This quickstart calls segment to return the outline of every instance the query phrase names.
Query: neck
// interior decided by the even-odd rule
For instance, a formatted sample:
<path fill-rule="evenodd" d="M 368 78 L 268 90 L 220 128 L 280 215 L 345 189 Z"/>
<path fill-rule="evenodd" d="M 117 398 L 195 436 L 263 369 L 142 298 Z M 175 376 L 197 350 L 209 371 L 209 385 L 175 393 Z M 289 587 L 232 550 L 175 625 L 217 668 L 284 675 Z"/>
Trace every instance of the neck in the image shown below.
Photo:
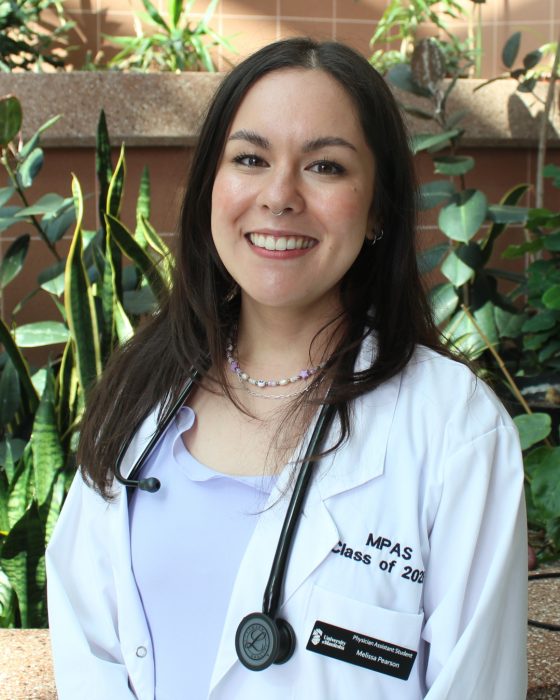
<path fill-rule="evenodd" d="M 333 321 L 333 314 L 313 315 L 303 312 L 299 313 L 292 311 L 273 309 L 252 308 L 251 304 L 242 304 L 237 334 L 237 351 L 240 364 L 251 373 L 255 373 L 266 377 L 289 376 L 306 367 L 318 365 L 328 359 L 334 348 L 340 334 L 340 320 Z"/>

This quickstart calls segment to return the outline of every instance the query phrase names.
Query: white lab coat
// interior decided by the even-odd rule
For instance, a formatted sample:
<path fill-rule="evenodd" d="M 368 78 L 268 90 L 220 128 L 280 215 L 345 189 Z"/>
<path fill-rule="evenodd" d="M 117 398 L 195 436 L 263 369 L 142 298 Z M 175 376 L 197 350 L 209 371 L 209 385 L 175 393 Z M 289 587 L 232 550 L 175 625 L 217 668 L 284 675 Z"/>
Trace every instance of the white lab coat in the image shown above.
<path fill-rule="evenodd" d="M 421 348 L 403 372 L 355 403 L 352 438 L 333 455 L 321 461 L 313 478 L 289 561 L 280 614 L 292 624 L 298 641 L 294 655 L 287 663 L 256 673 L 245 669 L 236 658 L 234 641 L 237 625 L 246 614 L 261 609 L 263 593 L 289 498 L 280 496 L 287 475 L 282 474 L 270 498 L 271 507 L 262 514 L 239 567 L 211 680 L 210 700 L 357 700 L 524 700 L 526 696 L 526 602 L 527 556 L 522 464 L 515 427 L 490 390 L 465 367 Z M 150 635 L 131 567 L 127 498 L 122 488 L 114 502 L 106 503 L 77 477 L 72 487 L 47 552 L 49 612 L 59 700 L 154 700 L 154 666 Z M 407 681 L 311 651 L 306 648 L 319 622 L 419 653 Z M 129 471 L 155 427 L 154 414 L 142 425 L 125 457 L 123 472 Z M 204 645 L 204 630 L 186 629 L 181 633 L 198 635 Z M 175 697 L 191 700 L 187 687 Z"/>

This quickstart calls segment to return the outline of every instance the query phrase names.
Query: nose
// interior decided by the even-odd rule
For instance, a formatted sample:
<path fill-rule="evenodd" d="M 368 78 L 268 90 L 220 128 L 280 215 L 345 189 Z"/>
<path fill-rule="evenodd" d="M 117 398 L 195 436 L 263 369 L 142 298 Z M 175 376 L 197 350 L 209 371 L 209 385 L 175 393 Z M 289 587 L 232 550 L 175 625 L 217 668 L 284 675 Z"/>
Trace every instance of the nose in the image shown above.
<path fill-rule="evenodd" d="M 290 167 L 278 167 L 272 168 L 263 178 L 261 185 L 261 189 L 257 198 L 257 204 L 261 207 L 270 211 L 273 215 L 280 216 L 280 214 L 295 213 L 299 213 L 304 207 L 304 199 L 300 182 L 297 174 Z"/>

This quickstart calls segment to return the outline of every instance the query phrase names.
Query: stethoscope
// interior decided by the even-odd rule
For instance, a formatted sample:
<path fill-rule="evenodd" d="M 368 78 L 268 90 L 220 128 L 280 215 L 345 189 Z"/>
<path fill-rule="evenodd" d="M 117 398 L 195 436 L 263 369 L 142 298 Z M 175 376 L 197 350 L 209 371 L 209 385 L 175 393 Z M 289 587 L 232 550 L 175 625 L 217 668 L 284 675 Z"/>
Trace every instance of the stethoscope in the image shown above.
<path fill-rule="evenodd" d="M 295 484 L 282 527 L 263 598 L 262 612 L 253 612 L 244 617 L 238 627 L 235 640 L 237 656 L 243 665 L 252 671 L 261 671 L 273 664 L 283 664 L 291 658 L 297 645 L 293 627 L 285 620 L 277 616 L 290 553 L 293 544 L 298 518 L 302 512 L 315 461 L 311 459 L 323 441 L 331 423 L 335 410 L 333 404 L 324 404 L 317 419 Z M 139 473 L 171 422 L 184 404 L 192 390 L 198 375 L 195 371 L 189 378 L 177 399 L 158 424 L 157 429 L 131 470 L 128 479 L 121 474 L 122 459 L 133 437 L 121 448 L 115 466 L 115 478 L 127 488 L 129 496 L 134 488 L 153 493 L 159 490 L 161 483 L 156 477 L 138 479 Z"/>

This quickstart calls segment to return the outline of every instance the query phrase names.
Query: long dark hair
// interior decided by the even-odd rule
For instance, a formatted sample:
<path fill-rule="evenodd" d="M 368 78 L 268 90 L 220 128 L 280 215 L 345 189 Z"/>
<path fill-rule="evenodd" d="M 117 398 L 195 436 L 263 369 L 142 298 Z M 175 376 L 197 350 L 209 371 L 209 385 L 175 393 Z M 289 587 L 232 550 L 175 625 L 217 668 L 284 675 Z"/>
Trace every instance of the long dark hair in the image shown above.
<path fill-rule="evenodd" d="M 373 207 L 384 235 L 375 246 L 365 245 L 341 283 L 342 303 L 345 315 L 342 337 L 335 350 L 330 399 L 336 406 L 342 428 L 339 444 L 350 434 L 350 402 L 399 372 L 407 363 L 419 342 L 443 353 L 422 286 L 416 262 L 416 183 L 407 133 L 394 98 L 383 79 L 361 55 L 336 42 L 318 43 L 306 38 L 293 38 L 268 45 L 239 64 L 222 82 L 210 106 L 195 151 L 183 205 L 174 279 L 169 299 L 123 348 L 116 351 L 99 383 L 92 392 L 83 422 L 78 457 L 85 478 L 103 495 L 108 498 L 117 454 L 144 417 L 158 405 L 162 411 L 175 399 L 193 367 L 204 377 L 210 365 L 228 396 L 224 364 L 226 339 L 239 314 L 239 301 L 229 294 L 234 282 L 219 259 L 211 234 L 211 196 L 214 179 L 229 129 L 238 108 L 249 88 L 264 75 L 280 69 L 299 68 L 324 71 L 338 81 L 353 101 L 377 167 Z M 353 367 L 363 338 L 374 331 L 378 350 L 368 366 L 357 373 Z"/>

